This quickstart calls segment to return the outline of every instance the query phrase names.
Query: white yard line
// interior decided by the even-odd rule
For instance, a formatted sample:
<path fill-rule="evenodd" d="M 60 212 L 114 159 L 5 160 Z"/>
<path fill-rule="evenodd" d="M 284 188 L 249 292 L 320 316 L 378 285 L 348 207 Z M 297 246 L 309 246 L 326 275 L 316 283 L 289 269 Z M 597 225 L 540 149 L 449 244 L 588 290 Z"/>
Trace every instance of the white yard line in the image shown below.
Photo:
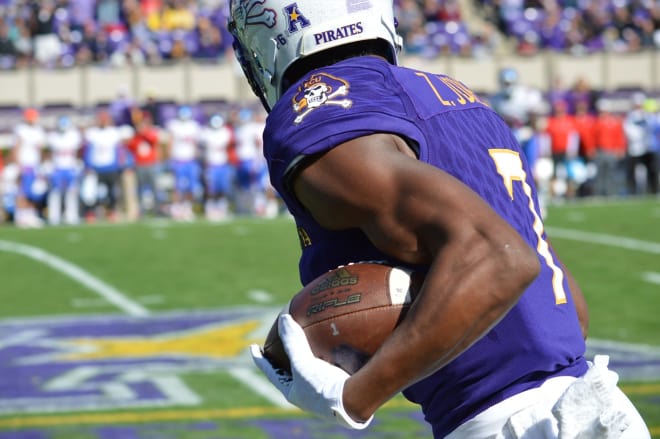
<path fill-rule="evenodd" d="M 256 393 L 264 397 L 277 406 L 284 408 L 293 408 L 294 406 L 288 402 L 280 392 L 276 390 L 274 386 L 265 378 L 263 374 L 257 372 L 255 368 L 245 368 L 230 368 L 228 371 L 234 378 L 240 381 L 250 388 Z"/>
<path fill-rule="evenodd" d="M 0 251 L 22 255 L 48 266 L 90 289 L 129 315 L 137 317 L 145 317 L 151 315 L 150 311 L 135 301 L 130 299 L 121 292 L 76 265 L 37 247 L 10 241 L 0 240 Z M 246 368 L 233 368 L 228 371 L 232 376 L 277 406 L 285 408 L 292 407 L 277 390 L 260 374 L 255 373 L 257 369 L 245 367 Z"/>
<path fill-rule="evenodd" d="M 589 243 L 607 245 L 607 246 L 616 247 L 637 251 L 655 254 L 660 254 L 660 243 L 651 242 L 613 235 L 603 234 L 553 227 L 546 228 L 550 238 L 555 237 Z"/>
<path fill-rule="evenodd" d="M 660 272 L 645 272 L 643 273 L 642 274 L 642 278 L 647 282 L 656 284 L 660 285 Z"/>
<path fill-rule="evenodd" d="M 10 241 L 0 240 L 0 251 L 8 252 L 22 255 L 44 264 L 65 275 L 82 285 L 88 288 L 129 315 L 139 317 L 149 316 L 150 312 L 138 303 L 132 300 L 120 291 L 91 274 L 80 267 L 72 263 L 39 248 L 23 244 Z"/>

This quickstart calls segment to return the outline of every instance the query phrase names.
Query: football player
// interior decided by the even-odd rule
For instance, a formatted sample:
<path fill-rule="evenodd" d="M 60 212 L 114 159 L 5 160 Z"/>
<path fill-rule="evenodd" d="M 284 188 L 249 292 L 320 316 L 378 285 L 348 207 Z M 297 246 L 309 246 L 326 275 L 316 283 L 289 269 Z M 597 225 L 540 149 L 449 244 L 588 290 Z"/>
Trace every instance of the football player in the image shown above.
<path fill-rule="evenodd" d="M 56 123 L 56 129 L 48 133 L 47 142 L 50 152 L 53 169 L 51 175 L 50 189 L 48 195 L 48 220 L 51 225 L 57 225 L 61 223 L 62 204 L 64 205 L 65 219 L 66 224 L 77 224 L 79 220 L 78 183 L 81 166 L 79 162 L 79 157 L 82 144 L 82 135 L 69 116 L 60 116 Z"/>
<path fill-rule="evenodd" d="M 14 145 L 10 153 L 10 158 L 18 167 L 20 174 L 20 181 L 16 197 L 14 219 L 15 224 L 19 227 L 40 227 L 44 224 L 39 212 L 47 190 L 47 183 L 41 170 L 43 150 L 46 146 L 46 133 L 39 120 L 41 116 L 36 108 L 26 108 L 23 113 L 23 122 L 17 125 L 14 130 Z"/>
<path fill-rule="evenodd" d="M 285 312 L 279 317 L 279 331 L 291 363 L 292 374 L 273 368 L 255 344 L 250 349 L 255 362 L 287 399 L 301 408 L 356 429 L 366 428 L 379 407 L 400 391 L 421 407 L 437 438 L 518 438 L 595 437 L 650 438 L 640 414 L 616 385 L 616 374 L 607 368 L 607 357 L 597 357 L 591 368 L 585 356 L 588 316 L 581 291 L 550 245 L 542 224 L 533 178 L 518 142 L 502 119 L 463 83 L 446 75 L 397 66 L 397 55 L 402 41 L 396 33 L 393 0 L 345 1 L 232 0 L 230 25 L 236 54 L 252 87 L 269 113 L 264 134 L 264 150 L 272 180 L 304 236 L 299 267 L 303 285 L 336 266 L 356 261 L 377 260 L 427 271 L 424 284 L 405 318 L 364 367 L 352 375 L 313 356 L 302 328 Z"/>
<path fill-rule="evenodd" d="M 117 205 L 121 192 L 121 176 L 125 163 L 125 143 L 132 135 L 134 130 L 129 126 L 116 126 L 107 110 L 102 109 L 97 112 L 96 124 L 87 128 L 84 135 L 85 147 L 84 156 L 85 169 L 81 189 L 83 196 L 85 215 L 87 222 L 94 222 L 96 218 L 96 209 L 99 203 L 103 204 L 105 218 L 113 222 L 119 220 L 119 213 L 117 209 Z M 88 190 L 92 185 L 94 189 Z"/>
<path fill-rule="evenodd" d="M 193 117 L 192 107 L 184 105 L 178 108 L 177 117 L 167 122 L 166 129 L 169 136 L 168 155 L 172 172 L 174 176 L 174 189 L 171 210 L 172 219 L 188 221 L 195 219 L 193 207 L 196 192 L 201 188 L 201 169 L 198 161 L 199 157 L 199 143 L 202 126 Z"/>
<path fill-rule="evenodd" d="M 229 196 L 231 192 L 235 169 L 230 160 L 230 149 L 233 148 L 234 138 L 234 131 L 225 121 L 224 117 L 219 114 L 214 114 L 209 119 L 208 126 L 203 128 L 201 136 L 201 143 L 204 150 L 204 156 L 206 188 L 205 214 L 207 219 L 211 221 L 221 221 L 229 218 Z"/>

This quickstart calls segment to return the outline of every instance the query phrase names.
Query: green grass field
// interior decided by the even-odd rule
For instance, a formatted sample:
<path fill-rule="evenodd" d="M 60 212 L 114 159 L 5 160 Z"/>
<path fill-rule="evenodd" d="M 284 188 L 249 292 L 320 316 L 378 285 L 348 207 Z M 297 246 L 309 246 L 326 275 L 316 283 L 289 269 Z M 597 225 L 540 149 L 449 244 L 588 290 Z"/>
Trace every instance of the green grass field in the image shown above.
<path fill-rule="evenodd" d="M 298 239 L 291 219 L 282 218 L 274 220 L 239 219 L 220 225 L 201 222 L 186 224 L 158 221 L 126 225 L 102 225 L 22 230 L 0 225 L 0 428 L 0 439 L 57 438 L 118 438 L 249 439 L 270 438 L 374 438 L 431 437 L 415 408 L 398 397 L 380 411 L 373 429 L 349 434 L 281 404 L 251 364 L 245 350 L 251 342 L 262 340 L 276 312 L 299 287 L 297 275 Z M 612 365 L 621 364 L 623 388 L 641 410 L 655 438 L 660 438 L 660 202 L 656 199 L 552 206 L 546 223 L 550 239 L 583 288 L 591 310 L 590 352 L 613 349 Z"/>

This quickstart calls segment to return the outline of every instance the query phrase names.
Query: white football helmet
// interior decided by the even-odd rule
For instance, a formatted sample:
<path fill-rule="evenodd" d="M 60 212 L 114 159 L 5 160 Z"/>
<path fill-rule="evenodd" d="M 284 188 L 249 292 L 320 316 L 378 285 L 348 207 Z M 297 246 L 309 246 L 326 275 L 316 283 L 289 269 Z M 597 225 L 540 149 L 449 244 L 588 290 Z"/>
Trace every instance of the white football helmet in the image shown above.
<path fill-rule="evenodd" d="M 230 12 L 229 29 L 234 38 L 234 51 L 254 92 L 261 100 L 266 110 L 270 111 L 283 92 L 282 81 L 285 71 L 297 60 L 330 48 L 360 41 L 381 39 L 391 47 L 390 62 L 397 64 L 397 55 L 401 48 L 402 38 L 396 33 L 393 0 L 230 0 Z"/>

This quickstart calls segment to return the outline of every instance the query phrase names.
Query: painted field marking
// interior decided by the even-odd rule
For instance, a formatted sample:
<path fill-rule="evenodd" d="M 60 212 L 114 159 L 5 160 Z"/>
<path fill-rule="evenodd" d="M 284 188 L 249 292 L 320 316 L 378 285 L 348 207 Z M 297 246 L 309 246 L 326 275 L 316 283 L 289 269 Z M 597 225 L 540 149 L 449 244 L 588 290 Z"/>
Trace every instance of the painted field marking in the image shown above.
<path fill-rule="evenodd" d="M 660 285 L 660 272 L 645 272 L 641 274 L 643 279 L 644 280 L 649 283 L 652 283 Z"/>
<path fill-rule="evenodd" d="M 595 244 L 599 244 L 636 251 L 660 255 L 660 243 L 651 242 L 613 235 L 595 233 L 555 227 L 547 227 L 546 229 L 551 237 L 556 237 Z"/>
<path fill-rule="evenodd" d="M 40 248 L 10 241 L 0 240 L 0 251 L 4 251 L 22 255 L 44 264 L 67 276 L 98 294 L 129 315 L 137 317 L 145 317 L 151 314 L 149 310 L 136 301 L 130 299 L 117 289 L 94 276 L 80 267 Z M 234 369 L 233 375 L 244 384 L 279 407 L 289 407 L 290 405 L 274 387 L 267 383 L 265 379 L 255 374 L 253 370 L 246 367 L 241 373 Z"/>
<path fill-rule="evenodd" d="M 258 303 L 266 304 L 273 302 L 273 295 L 268 292 L 264 290 L 250 290 L 247 294 L 249 298 Z"/>
<path fill-rule="evenodd" d="M 258 406 L 221 409 L 175 410 L 140 411 L 113 413 L 89 413 L 54 415 L 38 416 L 27 416 L 8 418 L 0 418 L 0 428 L 18 428 L 55 426 L 79 424 L 98 424 L 141 423 L 150 422 L 225 419 L 245 419 L 265 416 L 288 415 L 297 414 L 303 416 L 314 416 L 305 413 L 294 406 L 290 405 L 286 407 Z M 417 408 L 417 406 L 403 399 L 394 399 L 384 404 L 383 409 Z"/>
<path fill-rule="evenodd" d="M 0 240 L 0 250 L 25 256 L 36 261 L 44 264 L 65 275 L 96 293 L 126 313 L 132 316 L 141 317 L 147 316 L 151 313 L 138 303 L 132 300 L 120 291 L 76 265 L 44 250 L 40 248 L 10 241 Z"/>

